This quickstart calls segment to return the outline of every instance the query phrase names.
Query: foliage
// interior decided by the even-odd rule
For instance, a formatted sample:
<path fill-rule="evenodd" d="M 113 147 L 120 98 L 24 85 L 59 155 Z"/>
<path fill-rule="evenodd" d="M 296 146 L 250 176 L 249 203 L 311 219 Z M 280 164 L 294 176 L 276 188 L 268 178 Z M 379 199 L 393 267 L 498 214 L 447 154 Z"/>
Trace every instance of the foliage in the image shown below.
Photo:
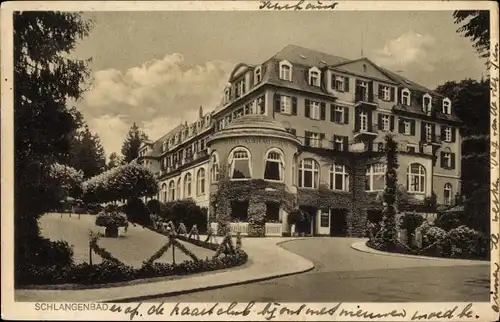
<path fill-rule="evenodd" d="M 108 170 L 116 167 L 125 164 L 125 160 L 120 156 L 118 156 L 118 154 L 114 152 L 112 152 L 109 157 L 108 163 L 106 167 Z"/>
<path fill-rule="evenodd" d="M 397 210 L 402 211 L 404 210 L 408 210 L 414 206 L 416 202 L 415 198 L 409 194 L 405 186 L 401 184 L 397 184 L 396 193 L 396 197 L 395 206 Z M 377 193 L 375 200 L 380 206 L 383 210 L 383 207 L 384 197 L 385 191 L 380 191 L 382 192 Z"/>
<path fill-rule="evenodd" d="M 435 211 L 437 206 L 437 196 L 434 191 L 432 191 L 431 196 L 425 197 L 423 201 L 423 205 L 425 209 L 433 211 Z"/>
<path fill-rule="evenodd" d="M 106 250 L 98 245 L 97 243 L 99 239 L 99 235 L 92 232 L 91 232 L 89 236 L 89 245 L 92 250 L 93 251 L 102 258 L 102 260 L 106 262 L 110 262 L 117 265 L 123 265 L 123 263 L 121 262 L 110 253 Z M 106 226 L 110 226 L 108 225 L 103 225 Z"/>
<path fill-rule="evenodd" d="M 384 204 L 383 216 L 380 233 L 378 235 L 381 240 L 377 242 L 382 246 L 384 250 L 391 250 L 396 249 L 397 245 L 396 218 L 396 211 L 395 207 L 397 186 L 397 170 L 398 166 L 397 149 L 397 143 L 390 133 L 385 137 L 386 147 L 386 151 L 387 167 L 385 179 L 386 181 L 386 185 L 383 196 Z"/>
<path fill-rule="evenodd" d="M 133 197 L 128 199 L 126 204 L 124 208 L 128 221 L 138 224 L 142 226 L 150 227 L 152 224 L 152 220 L 150 215 L 150 211 L 141 198 Z"/>
<path fill-rule="evenodd" d="M 422 235 L 424 247 L 443 241 L 446 236 L 446 231 L 441 228 L 434 226 L 430 226 L 429 228 L 424 231 Z"/>
<path fill-rule="evenodd" d="M 91 132 L 87 124 L 83 120 L 82 122 L 84 123 L 81 129 L 76 131 L 72 138 L 70 154 L 69 164 L 79 170 L 83 171 L 85 178 L 89 178 L 98 174 L 105 170 L 105 154 L 98 135 Z"/>
<path fill-rule="evenodd" d="M 483 257 L 487 256 L 489 239 L 482 233 L 463 225 L 448 231 L 443 241 L 443 245 L 444 253 L 452 257 L 463 257 L 470 258 Z"/>
<path fill-rule="evenodd" d="M 71 134 L 78 125 L 73 112 L 66 107 L 69 100 L 78 100 L 86 88 L 84 82 L 89 74 L 87 70 L 87 61 L 74 59 L 68 54 L 73 50 L 78 40 L 87 36 L 92 26 L 77 13 L 49 11 L 14 12 L 13 19 L 13 27 L 14 103 L 14 208 L 15 264 L 21 273 L 16 275 L 16 279 L 23 279 L 22 273 L 26 271 L 21 266 L 38 265 L 37 256 L 46 257 L 45 253 L 59 247 L 47 242 L 38 243 L 39 231 L 37 220 L 42 214 L 58 206 L 58 201 L 51 185 L 48 170 L 50 165 L 57 162 L 63 164 L 67 163 L 70 150 Z"/>
<path fill-rule="evenodd" d="M 83 199 L 88 202 L 107 202 L 119 200 L 124 200 L 135 197 L 150 196 L 156 195 L 158 191 L 158 183 L 154 175 L 149 169 L 137 164 L 129 164 L 114 168 L 89 179 L 83 183 Z"/>
<path fill-rule="evenodd" d="M 219 171 L 219 177 L 217 183 L 217 188 L 216 192 L 212 196 L 212 203 L 214 206 L 216 217 L 216 221 L 218 224 L 218 230 L 217 234 L 224 236 L 230 231 L 231 214 L 231 210 L 230 201 L 232 196 L 233 196 L 230 188 L 231 182 L 229 176 L 228 166 L 225 164 L 220 164 Z"/>
<path fill-rule="evenodd" d="M 461 225 L 461 221 L 459 216 L 458 214 L 450 213 L 441 213 L 443 214 L 439 214 L 434 223 L 436 227 L 442 228 L 443 230 L 448 231 L 452 229 L 456 228 Z"/>
<path fill-rule="evenodd" d="M 150 212 L 156 215 L 159 215 L 161 211 L 161 203 L 156 199 L 150 199 L 152 200 L 148 201 L 147 206 Z"/>
<path fill-rule="evenodd" d="M 418 227 L 422 224 L 424 220 L 423 216 L 414 212 L 408 212 L 402 215 L 402 220 L 401 227 L 399 228 L 405 229 L 407 230 L 408 244 L 409 245 L 411 245 L 411 242 L 413 234 L 417 228 Z"/>
<path fill-rule="evenodd" d="M 490 41 L 490 15 L 489 11 L 474 11 L 465 10 L 461 11 L 455 11 L 453 15 L 455 24 L 461 24 L 461 27 L 456 31 L 466 37 L 471 39 L 473 43 L 473 46 L 481 56 L 485 58 L 489 57 Z"/>
<path fill-rule="evenodd" d="M 118 227 L 126 227 L 128 224 L 127 218 L 125 214 L 117 211 L 110 211 L 104 210 L 97 215 L 96 218 L 95 224 L 98 226 L 105 227 L 109 227 L 113 226 Z"/>
<path fill-rule="evenodd" d="M 121 151 L 124 158 L 124 162 L 128 163 L 136 159 L 139 155 L 139 149 L 142 143 L 148 139 L 145 133 L 139 129 L 138 125 L 134 122 L 130 129 L 124 142 Z"/>
<path fill-rule="evenodd" d="M 309 224 L 311 219 L 309 214 L 301 209 L 295 208 L 289 213 L 288 218 L 288 223 L 292 225 L 295 225 L 297 232 L 304 232 Z"/>
<path fill-rule="evenodd" d="M 199 207 L 192 199 L 186 199 L 182 200 L 178 200 L 165 203 L 159 202 L 160 211 L 158 215 L 165 220 L 169 220 L 173 222 L 175 226 L 179 226 L 181 222 L 187 227 L 192 227 L 195 225 L 199 228 L 202 233 L 204 233 L 206 229 L 207 225 L 207 213 L 206 208 Z"/>
<path fill-rule="evenodd" d="M 51 165 L 49 169 L 49 174 L 50 184 L 59 189 L 54 188 L 55 198 L 61 200 L 65 200 L 69 197 L 76 198 L 80 197 L 81 193 L 81 184 L 83 180 L 83 172 L 75 169 L 69 166 L 61 164 L 56 162 Z"/>

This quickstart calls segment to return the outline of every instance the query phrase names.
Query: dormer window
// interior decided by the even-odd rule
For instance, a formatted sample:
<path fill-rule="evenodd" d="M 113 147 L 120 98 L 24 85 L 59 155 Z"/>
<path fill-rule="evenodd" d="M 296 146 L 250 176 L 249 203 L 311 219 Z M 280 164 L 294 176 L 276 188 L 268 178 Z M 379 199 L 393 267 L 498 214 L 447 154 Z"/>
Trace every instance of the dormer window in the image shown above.
<path fill-rule="evenodd" d="M 262 78 L 262 69 L 259 65 L 259 67 L 256 67 L 254 71 L 254 84 L 257 84 L 261 82 Z"/>
<path fill-rule="evenodd" d="M 165 152 L 167 150 L 168 144 L 167 146 L 167 141 L 164 141 L 162 144 L 162 152 Z"/>
<path fill-rule="evenodd" d="M 226 88 L 224 94 L 224 103 L 228 103 L 231 99 L 231 88 Z"/>
<path fill-rule="evenodd" d="M 244 95 L 246 91 L 246 85 L 244 77 L 243 79 L 242 79 L 236 83 L 235 97 L 238 98 Z"/>
<path fill-rule="evenodd" d="M 409 89 L 405 88 L 401 91 L 401 104 L 403 105 L 410 106 L 411 98 L 411 94 Z"/>
<path fill-rule="evenodd" d="M 280 79 L 290 81 L 292 81 L 292 65 L 287 61 L 283 61 L 279 63 L 279 65 Z"/>
<path fill-rule="evenodd" d="M 319 87 L 320 85 L 320 76 L 321 74 L 319 70 L 315 67 L 314 67 L 309 70 L 309 83 L 311 86 L 315 86 Z"/>
<path fill-rule="evenodd" d="M 450 115 L 451 113 L 451 100 L 447 98 L 444 98 L 442 104 L 442 113 Z"/>
<path fill-rule="evenodd" d="M 425 114 L 430 115 L 430 114 L 432 110 L 432 96 L 427 93 L 423 95 L 422 105 L 423 111 Z"/>

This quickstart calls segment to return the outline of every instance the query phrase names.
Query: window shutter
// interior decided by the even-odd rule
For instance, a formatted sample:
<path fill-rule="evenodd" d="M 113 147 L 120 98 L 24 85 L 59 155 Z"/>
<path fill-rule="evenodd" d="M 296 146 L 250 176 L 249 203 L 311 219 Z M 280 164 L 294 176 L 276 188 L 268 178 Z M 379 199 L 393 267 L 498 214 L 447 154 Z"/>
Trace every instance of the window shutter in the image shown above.
<path fill-rule="evenodd" d="M 280 112 L 281 110 L 281 95 L 277 93 L 275 93 L 274 96 L 274 111 L 276 112 Z"/>
<path fill-rule="evenodd" d="M 395 89 L 396 88 L 392 87 L 390 89 L 390 99 L 393 103 L 395 100 Z"/>
<path fill-rule="evenodd" d="M 394 131 L 395 122 L 395 118 L 392 114 L 390 117 L 390 130 L 393 131 Z"/>
<path fill-rule="evenodd" d="M 451 165 L 450 169 L 455 169 L 455 153 L 451 153 Z"/>
<path fill-rule="evenodd" d="M 440 165 L 441 168 L 446 168 L 445 164 L 445 160 L 444 156 L 445 152 L 441 151 L 440 156 L 441 156 Z"/>
<path fill-rule="evenodd" d="M 345 92 L 349 92 L 349 84 L 350 80 L 349 77 L 344 77 L 344 90 Z"/>
<path fill-rule="evenodd" d="M 359 109 L 356 109 L 355 114 L 355 132 L 358 132 L 360 128 L 360 113 Z"/>
<path fill-rule="evenodd" d="M 335 106 L 334 104 L 330 104 L 330 121 L 333 122 L 335 121 Z"/>
<path fill-rule="evenodd" d="M 337 136 L 335 135 L 333 135 L 332 140 L 333 151 L 334 150 L 336 150 L 336 140 Z"/>
<path fill-rule="evenodd" d="M 415 130 L 416 124 L 415 120 L 411 120 L 410 133 L 411 135 L 415 135 Z"/>
<path fill-rule="evenodd" d="M 292 115 L 297 115 L 297 97 L 292 97 Z"/>
<path fill-rule="evenodd" d="M 431 138 L 434 140 L 435 140 L 436 134 L 436 124 L 432 124 L 432 134 Z"/>
<path fill-rule="evenodd" d="M 378 126 L 377 124 L 378 130 L 382 130 L 383 129 L 382 114 L 378 113 Z"/>
<path fill-rule="evenodd" d="M 310 101 L 309 99 L 305 99 L 305 117 L 308 117 L 309 119 L 310 115 Z"/>
<path fill-rule="evenodd" d="M 426 137 L 425 128 L 425 122 L 421 122 L 421 141 L 425 141 Z"/>
<path fill-rule="evenodd" d="M 349 109 L 348 107 L 344 107 L 344 124 L 349 124 Z"/>
<path fill-rule="evenodd" d="M 373 101 L 373 86 L 374 86 L 373 82 L 369 82 L 368 85 L 368 99 L 369 101 Z"/>
<path fill-rule="evenodd" d="M 440 138 L 441 136 L 441 141 L 444 141 L 446 137 L 445 132 L 446 128 L 445 126 L 441 126 L 441 133 Z"/>
<path fill-rule="evenodd" d="M 305 138 L 304 142 L 306 146 L 310 146 L 310 132 L 306 131 L 305 132 Z"/>
<path fill-rule="evenodd" d="M 373 118 L 373 112 L 369 111 L 371 112 L 368 112 L 368 131 L 371 132 L 372 132 Z"/>
<path fill-rule="evenodd" d="M 325 120 L 326 118 L 326 104 L 323 102 L 321 102 L 320 105 L 320 118 L 321 120 Z"/>
<path fill-rule="evenodd" d="M 451 127 L 450 126 L 451 132 L 451 133 L 452 139 L 451 137 L 452 142 L 456 142 L 456 129 Z"/>
<path fill-rule="evenodd" d="M 349 137 L 345 136 L 343 138 L 343 147 L 344 151 L 348 151 L 348 138 Z"/>
<path fill-rule="evenodd" d="M 383 86 L 380 84 L 378 84 L 378 95 L 379 99 L 382 98 L 383 98 L 383 90 L 382 92 Z"/>
<path fill-rule="evenodd" d="M 335 89 L 336 88 L 335 85 L 335 74 L 332 73 L 331 76 L 331 89 Z"/>
<path fill-rule="evenodd" d="M 325 133 L 320 133 L 319 138 L 320 139 L 319 146 L 322 147 L 323 147 L 323 141 L 325 138 Z"/>

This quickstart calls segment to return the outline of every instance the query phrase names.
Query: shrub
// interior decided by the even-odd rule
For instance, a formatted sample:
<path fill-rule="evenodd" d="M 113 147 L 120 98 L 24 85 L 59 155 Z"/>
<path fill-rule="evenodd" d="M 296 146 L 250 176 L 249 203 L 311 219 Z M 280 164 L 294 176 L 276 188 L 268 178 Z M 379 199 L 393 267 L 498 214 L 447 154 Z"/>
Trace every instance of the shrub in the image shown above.
<path fill-rule="evenodd" d="M 128 225 L 128 222 L 126 217 L 124 213 L 114 211 L 110 212 L 109 212 L 105 210 L 99 213 L 96 218 L 95 224 L 98 226 L 104 227 L 113 226 L 120 227 L 124 227 Z"/>
<path fill-rule="evenodd" d="M 443 229 L 446 231 L 459 227 L 461 224 L 460 218 L 458 214 L 450 213 L 443 213 L 439 215 L 438 216 L 433 224 L 438 227 Z"/>
<path fill-rule="evenodd" d="M 136 223 L 143 226 L 150 227 L 152 226 L 152 220 L 150 216 L 150 212 L 148 208 L 140 198 L 134 197 L 135 198 L 130 198 L 124 208 L 127 218 L 131 222 Z"/>
<path fill-rule="evenodd" d="M 407 231 L 407 238 L 408 236 L 407 244 L 411 246 L 412 237 L 416 229 L 423 223 L 424 219 L 422 215 L 412 212 L 408 212 L 404 214 L 403 214 L 401 218 L 402 219 L 400 228 L 402 229 L 406 229 Z"/>
<path fill-rule="evenodd" d="M 480 232 L 463 225 L 448 231 L 443 241 L 443 246 L 444 254 L 452 257 L 475 258 L 482 258 L 487 257 L 488 249 L 488 238 Z"/>
<path fill-rule="evenodd" d="M 151 213 L 155 215 L 159 215 L 161 211 L 161 206 L 159 201 L 155 199 L 153 199 L 149 201 L 148 200 L 147 207 Z"/>
<path fill-rule="evenodd" d="M 207 223 L 207 209 L 200 207 L 191 199 L 186 199 L 182 200 L 174 201 L 166 203 L 160 203 L 160 211 L 159 215 L 166 220 L 172 221 L 177 228 L 181 222 L 183 222 L 187 230 L 191 229 L 193 225 L 196 225 L 200 233 L 202 234 L 206 233 Z"/>
<path fill-rule="evenodd" d="M 87 204 L 86 209 L 87 207 L 87 212 L 91 214 L 97 214 L 102 211 L 103 211 L 103 207 L 99 204 L 95 203 L 89 203 L 91 204 Z"/>
<path fill-rule="evenodd" d="M 423 242 L 424 247 L 431 245 L 434 243 L 439 243 L 443 241 L 446 235 L 446 231 L 441 228 L 434 226 L 430 226 L 429 228 L 422 232 L 422 236 Z"/>

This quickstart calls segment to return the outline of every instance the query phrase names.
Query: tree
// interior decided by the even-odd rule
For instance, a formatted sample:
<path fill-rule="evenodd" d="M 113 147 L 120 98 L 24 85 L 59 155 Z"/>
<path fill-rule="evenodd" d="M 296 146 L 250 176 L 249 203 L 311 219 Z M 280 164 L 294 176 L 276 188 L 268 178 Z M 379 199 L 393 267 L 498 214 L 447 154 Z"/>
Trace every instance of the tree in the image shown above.
<path fill-rule="evenodd" d="M 82 170 L 86 178 L 92 177 L 100 173 L 105 169 L 106 163 L 105 154 L 98 135 L 90 131 L 88 125 L 84 124 L 81 130 L 74 138 L 71 147 L 71 156 L 70 163 L 75 169 Z"/>
<path fill-rule="evenodd" d="M 231 212 L 231 182 L 229 176 L 229 168 L 225 163 L 221 163 L 219 167 L 219 171 L 217 183 L 217 190 L 211 196 L 212 200 L 211 200 L 216 218 L 216 221 L 218 225 L 218 230 L 217 234 L 220 236 L 224 236 L 230 232 Z"/>
<path fill-rule="evenodd" d="M 466 37 L 471 39 L 474 47 L 481 56 L 485 58 L 489 57 L 490 41 L 490 15 L 489 11 L 455 11 L 453 15 L 455 24 L 461 24 L 461 27 L 456 31 Z"/>
<path fill-rule="evenodd" d="M 50 181 L 47 183 L 54 187 L 54 198 L 58 201 L 65 201 L 69 198 L 77 199 L 80 198 L 82 192 L 81 190 L 81 186 L 83 179 L 83 172 L 75 169 L 69 166 L 57 163 L 55 163 L 50 166 L 49 171 L 49 175 Z"/>
<path fill-rule="evenodd" d="M 56 162 L 64 163 L 70 155 L 71 135 L 78 125 L 73 112 L 67 108 L 67 99 L 78 100 L 85 89 L 84 82 L 88 75 L 87 67 L 88 61 L 73 59 L 68 57 L 78 40 L 88 35 L 92 24 L 86 21 L 77 13 L 42 11 L 16 12 L 13 18 L 14 40 L 14 159 L 15 163 L 14 176 L 15 184 L 14 188 L 15 266 L 27 266 L 33 254 L 36 242 L 32 238 L 40 238 L 37 223 L 37 218 L 53 207 L 53 192 L 48 184 L 50 165 Z M 16 284 L 22 276 L 16 275 Z"/>
<path fill-rule="evenodd" d="M 122 157 L 118 156 L 118 154 L 114 152 L 112 152 L 109 157 L 109 160 L 106 168 L 108 169 L 108 170 L 124 164 L 124 161 Z"/>
<path fill-rule="evenodd" d="M 121 151 L 125 162 L 128 163 L 137 158 L 139 154 L 139 149 L 142 143 L 148 139 L 147 135 L 139 129 L 138 125 L 134 122 L 130 129 L 124 142 Z"/>

